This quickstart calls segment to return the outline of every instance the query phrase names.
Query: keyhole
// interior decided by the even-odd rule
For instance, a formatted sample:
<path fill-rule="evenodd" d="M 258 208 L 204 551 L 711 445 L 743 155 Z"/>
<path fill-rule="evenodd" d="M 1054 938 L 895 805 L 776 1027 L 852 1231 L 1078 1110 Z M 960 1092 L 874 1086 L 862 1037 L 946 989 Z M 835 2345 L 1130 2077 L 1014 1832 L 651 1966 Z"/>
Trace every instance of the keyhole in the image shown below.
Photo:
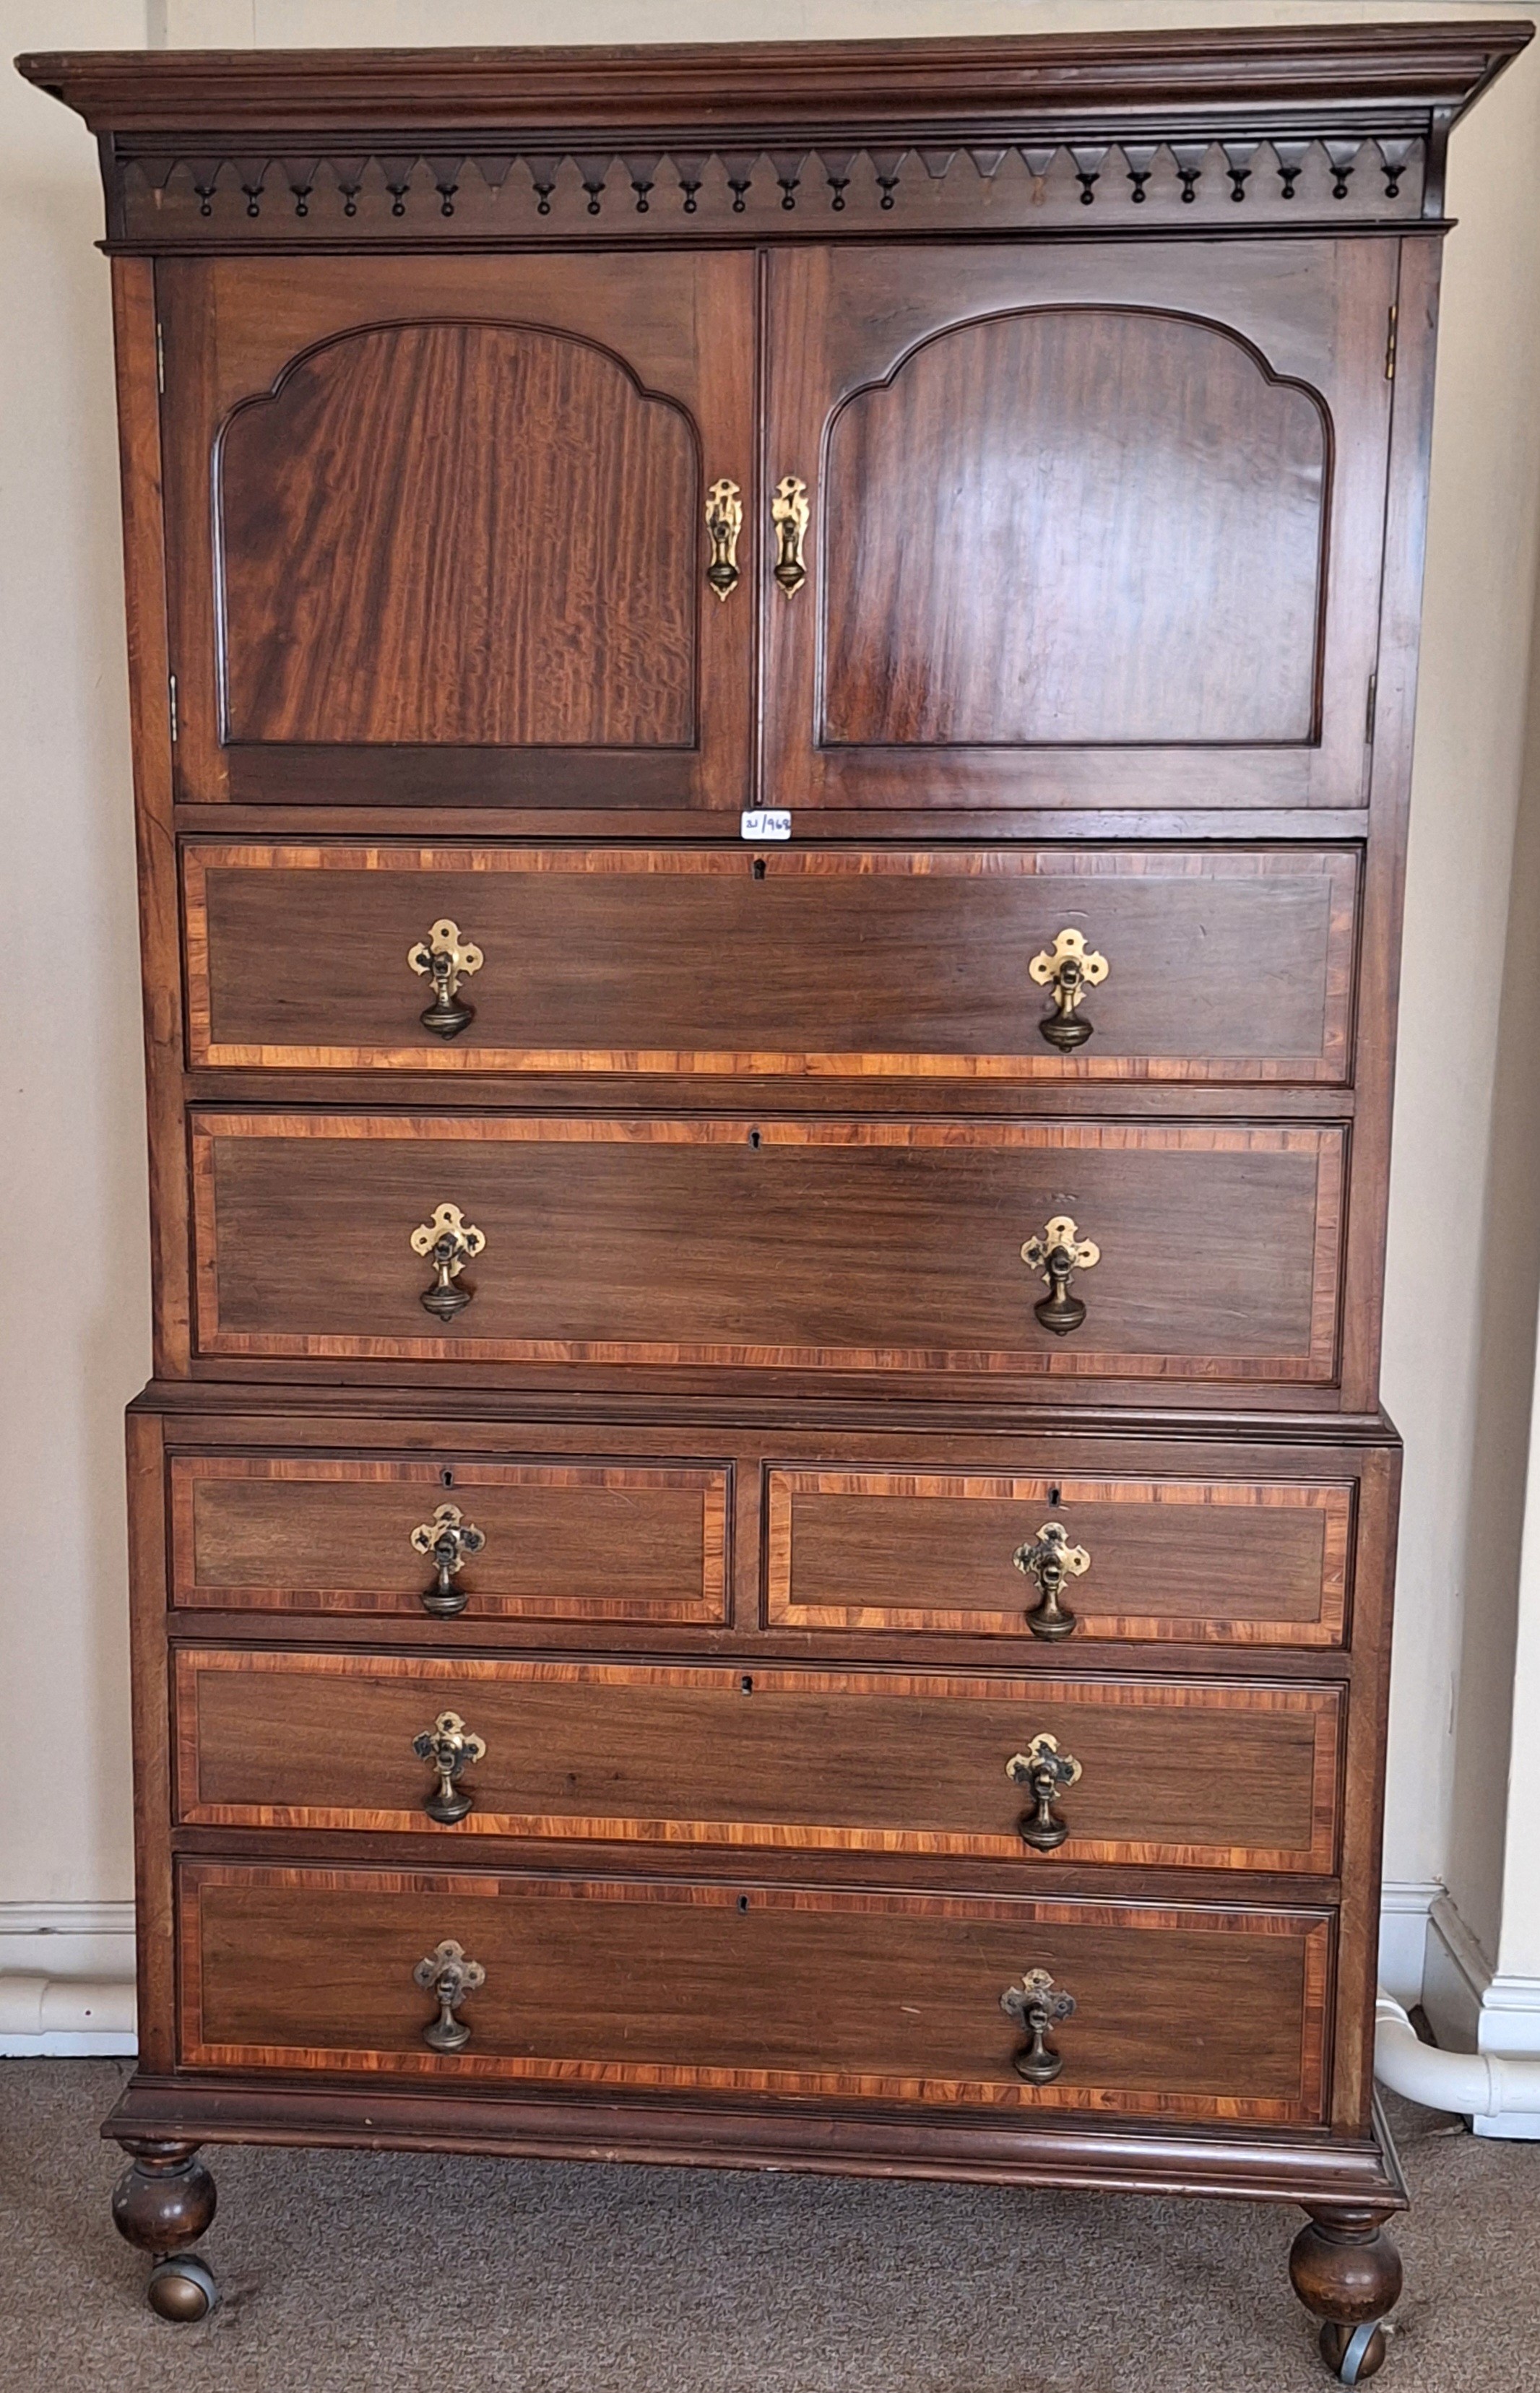
<path fill-rule="evenodd" d="M 737 1909 L 740 1914 L 747 1914 L 750 1908 L 750 1898 L 746 1895 L 740 1895 L 737 1901 Z"/>
<path fill-rule="evenodd" d="M 749 1132 L 749 1144 L 752 1149 L 759 1149 L 762 1144 L 762 1132 L 755 1128 Z"/>
<path fill-rule="evenodd" d="M 740 1680 L 740 1693 L 746 1696 L 751 1695 L 754 1690 L 754 1682 L 751 1675 L 744 1675 Z"/>
<path fill-rule="evenodd" d="M 1061 1508 L 1062 1497 L 1061 1489 L 1055 1485 L 1050 1487 L 1048 1499 L 1050 1510 L 1056 1510 Z"/>
<path fill-rule="evenodd" d="M 441 1472 L 441 1483 L 444 1487 L 450 1487 L 454 1484 L 452 1470 L 445 1468 Z"/>
<path fill-rule="evenodd" d="M 762 881 L 765 878 L 767 867 L 765 858 L 756 856 L 752 860 L 751 870 L 753 878 L 757 881 Z"/>

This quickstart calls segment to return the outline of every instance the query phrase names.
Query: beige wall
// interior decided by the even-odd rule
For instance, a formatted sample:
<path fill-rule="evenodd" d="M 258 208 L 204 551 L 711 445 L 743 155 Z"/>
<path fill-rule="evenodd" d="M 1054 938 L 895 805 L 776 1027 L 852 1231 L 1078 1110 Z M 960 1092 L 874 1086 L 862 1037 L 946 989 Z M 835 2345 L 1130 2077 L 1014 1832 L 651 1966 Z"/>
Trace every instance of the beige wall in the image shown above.
<path fill-rule="evenodd" d="M 78 122 L 14 79 L 0 81 L 0 262 L 9 358 L 0 380 L 1 755 L 10 989 L 0 1104 L 11 1264 L 0 1288 L 0 1525 L 10 1567 L 0 1623 L 0 1734 L 13 1765 L 38 1734 L 59 1755 L 50 1798 L 11 1807 L 0 1839 L 0 1900 L 116 1898 L 129 1891 L 119 1413 L 147 1365 L 145 1232 L 124 712 L 105 283 L 93 149 Z M 1385 1396 L 1408 1442 L 1386 1870 L 1400 1881 L 1450 1876 L 1467 1916 L 1489 1942 L 1496 1935 L 1520 1516 L 1540 1248 L 1533 1059 L 1540 1040 L 1540 825 L 1526 745 L 1540 531 L 1540 222 L 1532 201 L 1540 138 L 1540 59 L 1531 53 L 1455 137 L 1436 428 L 1428 608 L 1415 797 L 1386 1341 Z M 803 37 L 1351 20 L 1460 14 L 1460 0 L 1441 8 L 1072 0 L 0 0 L 6 47 Z M 1531 1940 L 1540 1970 L 1540 1873 Z"/>

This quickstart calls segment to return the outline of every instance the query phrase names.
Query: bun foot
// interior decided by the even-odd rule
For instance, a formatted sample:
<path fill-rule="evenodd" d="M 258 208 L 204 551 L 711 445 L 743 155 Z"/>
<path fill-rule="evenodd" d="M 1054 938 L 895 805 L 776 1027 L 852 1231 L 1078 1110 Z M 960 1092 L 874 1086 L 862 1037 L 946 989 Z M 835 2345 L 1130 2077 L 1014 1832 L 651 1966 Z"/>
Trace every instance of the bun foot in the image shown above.
<path fill-rule="evenodd" d="M 124 2144 L 132 2163 L 119 2180 L 112 2196 L 112 2218 L 122 2236 L 154 2259 L 147 2293 L 150 2307 L 165 2319 L 189 2323 L 205 2317 L 217 2299 L 215 2282 L 204 2257 L 187 2249 L 208 2230 L 215 2215 L 217 2196 L 213 2177 L 196 2156 L 196 2144 L 149 2140 Z"/>
<path fill-rule="evenodd" d="M 1297 2237 L 1290 2255 L 1290 2278 L 1303 2305 L 1323 2321 L 1319 2345 L 1325 2362 L 1340 2383 L 1361 2384 L 1378 2372 L 1387 2355 L 1382 2323 L 1402 2290 L 1402 2266 L 1394 2245 L 1383 2230 L 1390 2211 L 1351 2208 L 1312 2209 L 1309 2223 Z"/>

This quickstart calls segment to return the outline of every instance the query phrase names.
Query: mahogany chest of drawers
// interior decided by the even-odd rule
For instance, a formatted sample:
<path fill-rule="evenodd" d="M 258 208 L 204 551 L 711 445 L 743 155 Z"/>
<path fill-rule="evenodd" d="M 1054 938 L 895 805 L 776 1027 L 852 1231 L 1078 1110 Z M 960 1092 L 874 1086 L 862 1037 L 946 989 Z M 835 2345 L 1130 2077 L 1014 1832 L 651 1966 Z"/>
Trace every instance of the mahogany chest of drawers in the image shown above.
<path fill-rule="evenodd" d="M 1400 2269 L 1382 2227 L 1405 2196 L 1373 2103 L 1371 2029 L 1398 1441 L 1377 1404 L 1385 1187 L 1444 150 L 1451 124 L 1529 33 L 1514 22 L 792 48 L 84 56 L 22 61 L 101 136 L 116 312 L 149 1045 L 157 1355 L 130 1417 L 141 2063 L 106 2128 L 131 2158 L 115 2206 L 168 2319 L 207 2309 L 213 2183 L 197 2147 L 249 2138 L 1248 2194 L 1305 2205 L 1293 2277 L 1344 2382 L 1377 2369 Z"/>

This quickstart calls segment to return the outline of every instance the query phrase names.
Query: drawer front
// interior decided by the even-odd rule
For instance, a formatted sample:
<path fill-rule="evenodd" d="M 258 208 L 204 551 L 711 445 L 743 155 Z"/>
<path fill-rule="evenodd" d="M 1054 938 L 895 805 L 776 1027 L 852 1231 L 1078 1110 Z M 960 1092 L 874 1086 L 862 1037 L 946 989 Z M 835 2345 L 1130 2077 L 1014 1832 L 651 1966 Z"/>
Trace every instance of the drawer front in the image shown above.
<path fill-rule="evenodd" d="M 1024 1475 L 889 1469 L 773 1467 L 767 1473 L 766 1612 L 771 1626 L 817 1630 L 1023 1636 L 1039 1586 L 1012 1563 L 1055 1522 L 1084 1563 L 1065 1579 L 1062 1602 L 1081 1638 L 1314 1647 L 1344 1643 L 1354 1497 L 1351 1483 Z"/>
<path fill-rule="evenodd" d="M 1335 1373 L 1344 1132 L 1335 1128 L 1054 1123 L 826 1123 L 208 1113 L 193 1117 L 198 1351 L 204 1355 L 401 1358 L 1327 1383 Z M 1076 1275 L 1087 1317 L 1070 1336 L 1041 1327 L 1033 1308 L 1050 1293 L 1021 1250 L 1073 1205 L 1078 1238 L 1099 1246 L 1100 1260 Z M 436 1277 L 422 1250 L 446 1204 L 482 1242 L 453 1282 L 471 1300 L 446 1332 L 420 1301 Z"/>
<path fill-rule="evenodd" d="M 1331 1874 L 1335 1861 L 1341 1694 L 1334 1689 L 682 1667 L 289 1654 L 215 1649 L 180 1652 L 176 1664 L 179 1817 L 189 1825 L 428 1833 L 444 1784 L 413 1746 L 448 1711 L 484 1746 L 450 1780 L 451 1799 L 471 1807 L 439 1833 L 1033 1859 L 1020 1824 L 1065 1837 L 1038 1853 L 1042 1860 Z M 1009 1765 L 1045 1734 L 1072 1780 L 1052 1791 L 1046 1821 Z"/>
<path fill-rule="evenodd" d="M 440 1589 L 435 1552 L 441 1507 L 454 1508 L 464 1543 L 450 1541 L 449 1591 L 467 1618 L 722 1624 L 727 1615 L 726 1532 L 729 1467 L 607 1462 L 372 1459 L 281 1455 L 175 1458 L 170 1464 L 174 1603 L 178 1607 L 424 1615 L 424 1596 Z"/>
<path fill-rule="evenodd" d="M 1292 2125 L 1322 2119 L 1330 1914 L 594 1879 L 307 1868 L 195 1861 L 180 1869 L 182 2061 L 190 2068 L 354 2071 L 451 2079 L 827 2096 L 1020 2111 L 1119 2112 Z M 1038 1968 L 1075 1998 L 1076 2012 L 1051 2032 L 1064 2066 L 1051 2084 L 1025 2084 L 1013 2065 L 1024 2038 L 1000 1997 Z M 486 1973 L 459 2013 L 470 2040 L 458 2053 L 430 2049 L 424 2032 L 439 2015 L 413 1971 L 450 1940 Z"/>
<path fill-rule="evenodd" d="M 1358 858 L 1347 850 L 987 849 L 750 852 L 743 850 L 192 843 L 183 849 L 190 1061 L 210 1067 L 956 1077 L 1006 1079 L 1342 1083 L 1349 1076 Z M 1040 1032 L 1056 1005 L 1030 971 L 1066 929 L 1077 932 L 1107 972 L 1074 1011 L 1090 1036 L 1062 1053 Z M 407 958 L 442 920 L 481 958 L 455 998 L 474 1017 L 446 1039 L 420 1024 L 430 992 Z"/>

